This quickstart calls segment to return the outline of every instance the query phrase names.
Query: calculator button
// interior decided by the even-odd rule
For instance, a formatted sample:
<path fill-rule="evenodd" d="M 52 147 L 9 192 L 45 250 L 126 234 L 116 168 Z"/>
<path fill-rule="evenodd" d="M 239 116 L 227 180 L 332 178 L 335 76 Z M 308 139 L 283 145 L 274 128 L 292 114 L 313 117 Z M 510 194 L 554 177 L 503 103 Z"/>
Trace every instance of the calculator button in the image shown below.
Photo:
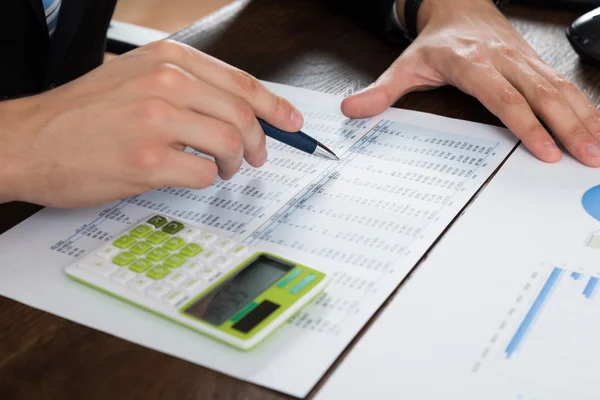
<path fill-rule="evenodd" d="M 130 281 L 128 284 L 128 287 L 135 290 L 142 291 L 148 287 L 153 283 L 154 283 L 154 280 L 144 276 L 138 276 Z"/>
<path fill-rule="evenodd" d="M 166 277 L 164 282 L 174 286 L 178 286 L 180 284 L 188 278 L 188 275 L 182 272 L 178 271 L 174 271 L 167 277 Z"/>
<path fill-rule="evenodd" d="M 211 262 L 215 260 L 219 255 L 216 251 L 210 250 L 208 250 L 200 254 L 199 259 L 200 259 L 206 262 Z"/>
<path fill-rule="evenodd" d="M 145 293 L 146 295 L 153 298 L 158 299 L 170 291 L 172 288 L 171 286 L 163 283 L 156 283 L 146 288 Z"/>
<path fill-rule="evenodd" d="M 178 249 L 183 246 L 185 242 L 182 238 L 178 237 L 171 237 L 168 241 L 163 244 L 163 248 L 164 247 L 169 250 L 174 251 Z"/>
<path fill-rule="evenodd" d="M 201 279 L 209 283 L 213 281 L 218 277 L 222 274 L 221 273 L 217 268 L 211 267 L 207 267 L 197 272 L 196 277 Z"/>
<path fill-rule="evenodd" d="M 196 255 L 200 253 L 203 249 L 199 244 L 194 243 L 190 243 L 183 247 L 180 251 L 180 253 L 185 256 L 190 257 L 196 256 Z"/>
<path fill-rule="evenodd" d="M 93 272 L 97 273 L 101 275 L 107 276 L 119 268 L 113 264 L 109 260 L 96 256 L 91 256 L 77 263 L 79 266 Z"/>
<path fill-rule="evenodd" d="M 187 291 L 188 293 L 192 293 L 198 290 L 203 285 L 203 281 L 200 279 L 191 278 L 183 282 L 179 287 L 179 289 Z"/>
<path fill-rule="evenodd" d="M 170 272 L 170 268 L 163 266 L 156 266 L 146 273 L 147 276 L 152 279 L 157 280 L 161 279 Z"/>
<path fill-rule="evenodd" d="M 179 232 L 185 228 L 185 227 L 182 223 L 175 221 L 171 221 L 161 229 L 168 234 L 175 234 Z"/>
<path fill-rule="evenodd" d="M 167 250 L 159 247 L 158 247 L 156 248 L 155 248 L 147 254 L 147 258 L 150 260 L 155 261 L 160 261 L 166 257 L 169 253 Z"/>
<path fill-rule="evenodd" d="M 162 299 L 164 302 L 173 306 L 176 306 L 181 302 L 187 298 L 187 296 L 185 292 L 180 290 L 175 290 L 165 295 Z"/>
<path fill-rule="evenodd" d="M 214 234 L 205 232 L 200 235 L 196 240 L 196 242 L 200 243 L 202 245 L 207 246 L 211 244 L 217 240 L 219 238 Z"/>
<path fill-rule="evenodd" d="M 165 241 L 169 236 L 167 233 L 160 231 L 155 231 L 146 238 L 147 241 L 153 244 L 157 245 Z"/>
<path fill-rule="evenodd" d="M 159 228 L 166 224 L 168 221 L 165 217 L 157 215 L 148 220 L 147 223 L 149 224 L 155 227 L 155 228 Z"/>
<path fill-rule="evenodd" d="M 185 263 L 188 259 L 184 256 L 179 254 L 173 254 L 166 259 L 165 258 L 164 264 L 168 267 L 172 268 L 176 268 L 180 266 Z"/>
<path fill-rule="evenodd" d="M 236 245 L 231 252 L 235 257 L 241 257 L 247 254 L 248 252 L 248 247 L 244 245 Z"/>
<path fill-rule="evenodd" d="M 130 231 L 130 235 L 135 237 L 139 239 L 145 238 L 147 236 L 152 232 L 153 232 L 153 228 L 151 226 L 147 225 L 143 224 L 145 225 L 140 225 Z"/>
<path fill-rule="evenodd" d="M 137 276 L 137 274 L 127 269 L 118 269 L 118 270 L 114 272 L 111 276 L 111 280 L 119 284 L 124 284 L 131 280 L 133 278 Z"/>
<path fill-rule="evenodd" d="M 132 253 L 126 251 L 119 254 L 115 257 L 113 258 L 112 262 L 117 265 L 121 266 L 125 266 L 127 265 L 136 259 L 136 256 Z"/>
<path fill-rule="evenodd" d="M 103 248 L 96 252 L 96 255 L 100 256 L 109 260 L 110 260 L 120 252 L 121 250 L 116 247 L 110 245 Z"/>
<path fill-rule="evenodd" d="M 130 265 L 129 269 L 135 272 L 140 273 L 141 273 L 149 269 L 153 264 L 152 262 L 146 259 L 137 259 Z"/>
<path fill-rule="evenodd" d="M 222 252 L 226 252 L 233 248 L 236 244 L 234 242 L 228 239 L 224 239 L 212 247 Z"/>
<path fill-rule="evenodd" d="M 189 261 L 183 265 L 182 270 L 193 275 L 200 271 L 204 268 L 205 264 L 199 261 L 195 260 L 190 260 L 192 261 Z"/>
<path fill-rule="evenodd" d="M 313 274 L 309 274 L 306 276 L 299 282 L 290 289 L 289 292 L 294 295 L 299 293 L 309 284 L 317 277 Z"/>
<path fill-rule="evenodd" d="M 135 237 L 128 235 L 123 235 L 113 242 L 113 245 L 121 249 L 125 249 L 127 248 L 136 242 L 136 241 Z"/>
<path fill-rule="evenodd" d="M 142 255 L 149 251 L 153 247 L 150 243 L 146 242 L 138 242 L 129 249 L 129 251 L 137 255 Z"/>
<path fill-rule="evenodd" d="M 283 288 L 286 286 L 303 272 L 302 268 L 297 268 L 287 274 L 277 285 L 278 288 Z"/>
<path fill-rule="evenodd" d="M 213 264 L 216 267 L 222 270 L 227 268 L 227 267 L 231 265 L 232 261 L 233 260 L 229 257 L 225 256 L 219 256 L 221 257 L 217 258 Z"/>
<path fill-rule="evenodd" d="M 178 235 L 187 241 L 190 241 L 197 237 L 201 232 L 199 229 L 192 227 L 185 227 L 183 230 L 178 233 Z"/>

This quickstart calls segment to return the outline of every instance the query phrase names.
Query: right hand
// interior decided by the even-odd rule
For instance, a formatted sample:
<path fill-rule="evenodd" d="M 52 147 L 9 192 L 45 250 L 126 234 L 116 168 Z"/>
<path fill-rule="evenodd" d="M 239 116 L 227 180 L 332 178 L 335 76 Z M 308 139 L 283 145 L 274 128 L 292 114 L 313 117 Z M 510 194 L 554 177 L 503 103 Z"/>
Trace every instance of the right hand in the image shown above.
<path fill-rule="evenodd" d="M 266 162 L 266 138 L 256 118 L 260 117 L 283 130 L 296 131 L 302 127 L 303 117 L 289 102 L 272 93 L 257 80 L 248 74 L 183 44 L 161 40 L 116 58 L 73 82 L 39 95 L 0 103 L 0 170 L 0 187 L 0 201 L 20 200 L 54 207 L 85 207 L 123 198 L 165 185 L 199 189 L 211 185 L 218 174 L 222 179 L 230 179 L 241 166 L 242 156 L 251 166 L 260 167 Z M 184 153 L 186 145 L 215 159 Z"/>

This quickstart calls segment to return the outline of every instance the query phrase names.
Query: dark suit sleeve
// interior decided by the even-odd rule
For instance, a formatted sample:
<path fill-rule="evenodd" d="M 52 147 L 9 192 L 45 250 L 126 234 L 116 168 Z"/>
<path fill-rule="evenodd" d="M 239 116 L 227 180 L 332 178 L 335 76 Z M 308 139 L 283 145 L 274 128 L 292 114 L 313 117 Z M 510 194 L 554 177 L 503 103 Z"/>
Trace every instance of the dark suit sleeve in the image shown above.
<path fill-rule="evenodd" d="M 361 25 L 377 36 L 383 39 L 396 44 L 407 44 L 408 42 L 401 31 L 394 26 L 392 20 L 392 8 L 395 0 L 326 0 L 331 4 L 354 19 Z"/>

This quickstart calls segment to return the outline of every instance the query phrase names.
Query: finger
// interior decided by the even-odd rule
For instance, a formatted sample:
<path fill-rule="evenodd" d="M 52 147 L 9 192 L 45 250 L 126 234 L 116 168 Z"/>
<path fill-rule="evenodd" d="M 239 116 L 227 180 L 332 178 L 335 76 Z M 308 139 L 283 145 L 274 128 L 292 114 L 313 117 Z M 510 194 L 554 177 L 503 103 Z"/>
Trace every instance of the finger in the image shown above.
<path fill-rule="evenodd" d="M 217 164 L 213 161 L 203 157 L 180 151 L 172 150 L 169 162 L 165 163 L 164 167 L 160 169 L 156 178 L 156 187 L 173 186 L 194 189 L 200 189 L 208 187 L 213 184 L 217 176 L 218 170 Z"/>
<path fill-rule="evenodd" d="M 152 54 L 156 63 L 171 63 L 176 65 L 200 79 L 211 85 L 228 92 L 242 99 L 252 106 L 257 116 L 285 131 L 294 132 L 300 130 L 303 124 L 302 114 L 288 101 L 270 91 L 254 77 L 249 74 L 184 44 L 167 41 L 160 41 L 147 46 L 146 51 Z"/>
<path fill-rule="evenodd" d="M 259 124 L 252 106 L 240 98 L 207 83 L 186 72 L 182 69 L 172 64 L 159 64 L 154 69 L 146 85 L 147 91 L 139 93 L 140 96 L 147 95 L 156 96 L 164 99 L 182 109 L 187 109 L 213 118 L 235 126 L 241 134 L 244 151 L 244 157 L 251 166 L 258 167 L 262 166 L 267 158 L 265 134 Z"/>
<path fill-rule="evenodd" d="M 176 110 L 165 124 L 165 129 L 173 135 L 172 145 L 178 145 L 188 146 L 204 154 L 214 157 L 218 168 L 218 175 L 225 180 L 231 179 L 239 169 L 242 163 L 243 143 L 241 136 L 237 128 L 232 125 L 208 116 L 202 115 L 186 110 Z"/>
<path fill-rule="evenodd" d="M 241 99 L 198 79 L 174 64 L 157 64 L 150 72 L 140 78 L 141 82 L 134 80 L 124 83 L 129 87 L 120 94 L 118 101 L 123 102 L 143 100 L 149 97 L 160 98 L 177 108 L 190 110 L 236 126 L 241 133 L 243 141 L 244 157 L 251 166 L 258 167 L 262 166 L 267 159 L 266 144 L 266 137 L 258 122 L 251 106 Z"/>
<path fill-rule="evenodd" d="M 531 108 L 546 124 L 572 155 L 588 166 L 600 166 L 600 146 L 575 114 L 570 105 L 559 90 L 558 90 L 543 77 L 524 62 L 512 61 L 507 61 L 498 66 L 500 72 L 527 100 Z"/>
<path fill-rule="evenodd" d="M 595 107 L 587 96 L 572 82 L 565 77 L 558 73 L 549 66 L 541 61 L 537 62 L 529 62 L 529 64 L 535 71 L 541 75 L 556 88 L 560 91 L 577 117 L 596 140 L 600 142 L 600 111 Z"/>
<path fill-rule="evenodd" d="M 235 126 L 241 134 L 243 145 L 243 155 L 250 165 L 257 167 L 263 166 L 267 159 L 266 141 L 266 137 L 257 119 L 253 107 L 243 100 L 225 91 L 218 89 L 199 80 L 194 80 L 190 85 L 186 85 L 180 93 L 180 96 L 186 97 L 193 110 L 201 114 L 208 116 Z M 198 93 L 203 93 L 199 97 Z"/>
<path fill-rule="evenodd" d="M 453 80 L 455 85 L 464 92 L 476 98 L 491 112 L 499 118 L 514 135 L 518 137 L 529 150 L 537 157 L 546 162 L 558 162 L 561 158 L 561 153 L 552 138 L 536 117 L 522 94 L 513 86 L 495 69 L 491 67 L 471 67 L 460 71 L 463 72 Z"/>
<path fill-rule="evenodd" d="M 414 67 L 413 57 L 409 54 L 405 54 L 397 59 L 375 82 L 366 88 L 355 94 L 343 100 L 341 107 L 343 114 L 350 118 L 362 118 L 376 115 L 384 111 L 398 99 L 413 90 L 415 86 L 414 78 L 412 79 Z"/>
<path fill-rule="evenodd" d="M 444 79 L 430 63 L 425 61 L 428 54 L 419 43 L 417 39 L 373 84 L 359 92 L 345 99 L 342 104 L 342 112 L 349 117 L 358 118 L 367 117 L 379 114 L 409 92 L 427 90 L 444 85 Z"/>

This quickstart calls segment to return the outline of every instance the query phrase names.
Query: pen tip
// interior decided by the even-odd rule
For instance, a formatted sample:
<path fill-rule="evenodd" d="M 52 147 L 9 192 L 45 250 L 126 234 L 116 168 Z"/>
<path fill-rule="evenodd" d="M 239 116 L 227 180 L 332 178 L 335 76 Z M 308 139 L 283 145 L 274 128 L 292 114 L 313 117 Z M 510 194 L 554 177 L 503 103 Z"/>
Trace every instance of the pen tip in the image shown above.
<path fill-rule="evenodd" d="M 332 151 L 320 142 L 317 142 L 317 146 L 315 149 L 314 154 L 319 155 L 325 158 L 338 161 L 340 160 L 338 156 Z"/>

